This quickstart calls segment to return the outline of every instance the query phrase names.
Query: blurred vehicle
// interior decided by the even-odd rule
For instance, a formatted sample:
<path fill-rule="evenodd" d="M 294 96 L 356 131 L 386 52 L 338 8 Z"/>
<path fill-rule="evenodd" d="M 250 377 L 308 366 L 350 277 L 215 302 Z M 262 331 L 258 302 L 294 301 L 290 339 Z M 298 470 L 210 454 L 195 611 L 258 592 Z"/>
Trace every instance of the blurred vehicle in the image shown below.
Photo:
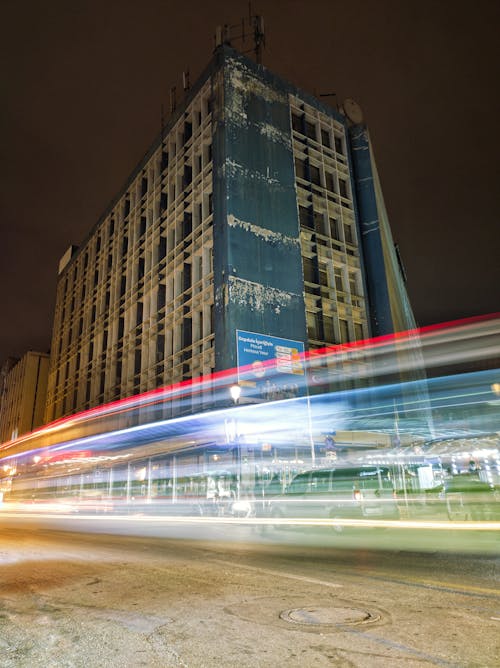
<path fill-rule="evenodd" d="M 367 465 L 353 468 L 334 468 L 310 470 L 296 475 L 283 494 L 270 499 L 268 506 L 268 514 L 275 518 L 294 517 L 292 518 L 343 519 L 359 519 L 368 518 L 399 519 L 399 512 L 394 491 L 394 486 L 389 468 Z M 334 525 L 338 530 L 342 527 Z"/>
<path fill-rule="evenodd" d="M 472 473 L 465 473 L 456 475 L 444 481 L 441 495 L 445 502 L 449 520 L 463 521 L 470 520 L 495 521 L 500 519 L 500 493 L 494 484 L 481 479 L 479 475 Z"/>

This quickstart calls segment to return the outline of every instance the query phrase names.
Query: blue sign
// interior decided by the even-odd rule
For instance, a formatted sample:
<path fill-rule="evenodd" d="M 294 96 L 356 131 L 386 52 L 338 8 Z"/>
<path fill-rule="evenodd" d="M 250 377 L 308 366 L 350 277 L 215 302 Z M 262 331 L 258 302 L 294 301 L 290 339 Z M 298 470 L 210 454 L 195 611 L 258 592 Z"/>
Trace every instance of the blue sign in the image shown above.
<path fill-rule="evenodd" d="M 302 382 L 305 373 L 303 356 L 304 346 L 303 342 L 250 332 L 239 330 L 236 331 L 237 344 L 238 381 L 245 385 L 249 385 L 260 388 L 264 398 L 278 398 L 277 394 L 288 396 L 297 396 L 298 387 Z"/>

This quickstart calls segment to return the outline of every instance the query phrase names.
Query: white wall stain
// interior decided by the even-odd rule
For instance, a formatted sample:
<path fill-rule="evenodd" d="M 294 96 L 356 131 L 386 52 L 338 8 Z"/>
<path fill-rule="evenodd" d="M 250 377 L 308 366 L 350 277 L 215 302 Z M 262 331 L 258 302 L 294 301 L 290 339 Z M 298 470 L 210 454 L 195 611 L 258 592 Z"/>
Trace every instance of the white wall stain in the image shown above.
<path fill-rule="evenodd" d="M 287 93 L 279 91 L 262 81 L 256 78 L 253 72 L 243 64 L 236 61 L 230 61 L 225 68 L 226 89 L 229 93 L 226 97 L 226 118 L 243 127 L 248 125 L 247 105 L 252 95 L 259 97 L 269 103 L 288 104 Z M 259 132 L 275 142 L 291 147 L 290 137 L 267 123 L 255 124 Z"/>
<path fill-rule="evenodd" d="M 242 176 L 247 179 L 254 180 L 263 181 L 268 185 L 273 185 L 278 187 L 278 189 L 286 189 L 279 179 L 272 177 L 255 170 L 250 170 L 235 161 L 231 159 L 226 159 L 226 176 L 229 177 Z"/>
<path fill-rule="evenodd" d="M 287 95 L 285 91 L 282 92 L 272 87 L 255 77 L 254 73 L 244 64 L 236 61 L 231 61 L 227 70 L 228 82 L 230 82 L 235 90 L 239 91 L 242 96 L 247 97 L 249 93 L 263 98 L 269 102 L 287 103 Z"/>
<path fill-rule="evenodd" d="M 227 218 L 228 227 L 239 227 L 251 233 L 267 242 L 280 244 L 295 248 L 300 248 L 300 240 L 274 231 L 249 222 L 243 221 L 238 219 L 230 213 Z"/>
<path fill-rule="evenodd" d="M 297 294 L 281 290 L 237 277 L 229 276 L 228 281 L 229 294 L 228 295 L 230 302 L 239 306 L 243 306 L 255 312 L 263 312 L 269 307 L 274 309 L 285 307 L 290 307 L 291 303 L 298 298 Z"/>
<path fill-rule="evenodd" d="M 362 224 L 362 234 L 365 235 L 370 233 L 377 232 L 379 228 L 379 221 L 377 218 L 376 220 L 370 221 L 363 223 Z"/>
<path fill-rule="evenodd" d="M 289 134 L 282 131 L 278 128 L 274 126 L 269 123 L 261 122 L 263 123 L 255 123 L 254 126 L 261 134 L 274 143 L 278 143 L 283 145 L 291 150 L 292 144 L 291 139 Z"/>

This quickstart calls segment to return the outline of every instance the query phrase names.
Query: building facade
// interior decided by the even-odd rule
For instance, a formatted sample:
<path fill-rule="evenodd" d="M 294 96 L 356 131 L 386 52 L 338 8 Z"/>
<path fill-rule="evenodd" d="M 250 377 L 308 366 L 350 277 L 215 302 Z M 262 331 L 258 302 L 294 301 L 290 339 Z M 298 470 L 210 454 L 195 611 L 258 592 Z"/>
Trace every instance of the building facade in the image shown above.
<path fill-rule="evenodd" d="M 80 248 L 70 248 L 59 268 L 45 421 L 140 392 L 238 365 L 237 332 L 246 332 L 300 343 L 306 350 L 411 328 L 414 324 L 386 217 L 367 130 L 362 122 L 356 123 L 225 45 L 216 49 L 213 59 L 120 192 Z"/>
<path fill-rule="evenodd" d="M 14 439 L 21 435 L 32 431 L 43 424 L 45 407 L 49 362 L 49 354 L 29 351 L 19 360 L 8 359 L 0 373 L 1 384 L 0 407 L 0 443 Z"/>

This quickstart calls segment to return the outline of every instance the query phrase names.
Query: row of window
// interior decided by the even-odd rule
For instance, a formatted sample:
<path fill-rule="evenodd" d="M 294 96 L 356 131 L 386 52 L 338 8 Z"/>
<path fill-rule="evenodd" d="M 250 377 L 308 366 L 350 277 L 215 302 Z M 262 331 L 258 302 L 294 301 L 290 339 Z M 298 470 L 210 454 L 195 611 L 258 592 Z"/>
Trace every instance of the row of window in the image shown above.
<path fill-rule="evenodd" d="M 210 338 L 212 334 L 210 295 L 206 295 L 197 311 L 189 316 L 184 312 L 188 301 L 202 296 L 208 284 L 205 280 L 212 272 L 211 261 L 201 260 L 207 248 L 210 255 L 212 204 L 210 102 L 208 85 L 193 101 L 188 110 L 164 139 L 161 146 L 148 162 L 70 267 L 59 285 L 52 351 L 57 352 L 50 375 L 49 396 L 49 419 L 113 398 L 118 394 L 128 394 L 172 381 L 172 377 L 184 373 L 187 361 L 194 350 L 199 350 L 197 366 L 208 372 L 213 365 Z M 144 293 L 146 283 L 154 286 L 148 297 Z M 170 332 L 164 329 L 169 319 Z"/>
<path fill-rule="evenodd" d="M 345 147 L 345 140 L 342 134 L 332 128 L 330 119 L 323 123 L 306 115 L 306 113 L 298 111 L 292 111 L 292 129 L 299 134 L 316 143 L 321 144 L 323 148 L 329 149 L 342 156 L 346 154 Z"/>
<path fill-rule="evenodd" d="M 353 207 L 346 152 L 344 129 L 332 119 L 305 105 L 300 108 L 292 108 L 292 126 L 295 134 L 293 144 L 295 171 L 297 182 L 299 221 L 301 229 L 301 247 L 306 299 L 306 317 L 309 343 L 312 347 L 329 343 L 343 343 L 364 338 L 365 304 L 357 251 L 357 236 L 352 211 Z"/>

